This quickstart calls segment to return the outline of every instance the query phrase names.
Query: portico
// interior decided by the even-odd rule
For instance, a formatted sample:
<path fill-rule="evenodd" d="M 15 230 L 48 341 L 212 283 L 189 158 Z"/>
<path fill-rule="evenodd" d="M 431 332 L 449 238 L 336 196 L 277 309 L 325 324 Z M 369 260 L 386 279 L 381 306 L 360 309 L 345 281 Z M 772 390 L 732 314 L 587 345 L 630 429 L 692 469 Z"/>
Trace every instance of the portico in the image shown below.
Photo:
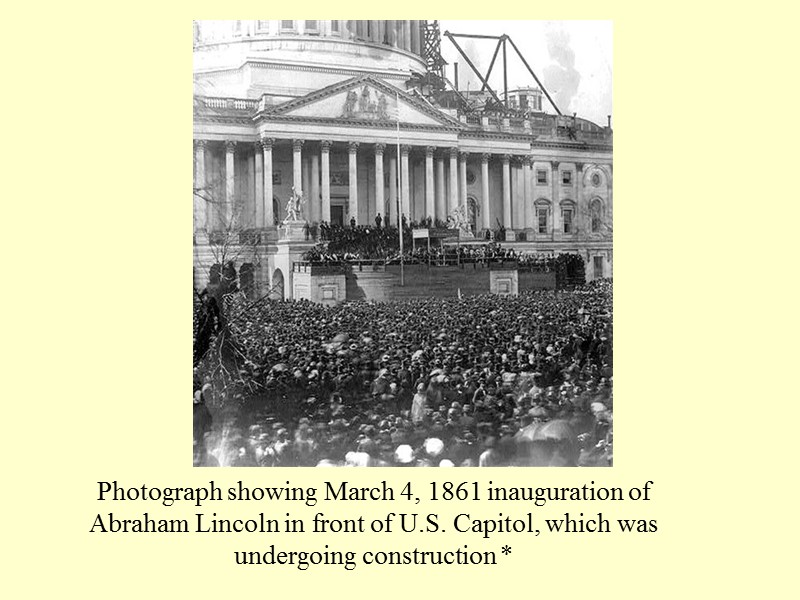
<path fill-rule="evenodd" d="M 568 144 L 534 130 L 528 122 L 517 128 L 507 118 L 494 124 L 484 117 L 478 126 L 453 112 L 437 109 L 419 97 L 372 75 L 355 77 L 274 106 L 262 99 L 237 100 L 195 97 L 194 208 L 197 252 L 203 254 L 203 240 L 217 239 L 221 232 L 256 233 L 260 253 L 270 266 L 262 271 L 262 280 L 272 279 L 274 248 L 292 189 L 303 194 L 302 218 L 312 227 L 319 224 L 372 226 L 380 213 L 384 225 L 397 225 L 403 215 L 408 223 L 444 222 L 460 207 L 479 240 L 487 230 L 505 229 L 507 238 L 525 250 L 557 252 L 579 250 L 587 238 L 601 248 L 609 247 L 605 273 L 610 272 L 610 248 L 599 230 L 591 231 L 597 214 L 611 216 L 611 148 L 600 144 Z M 291 274 L 283 273 L 286 294 L 291 294 Z M 597 251 L 587 250 L 586 263 L 596 264 Z"/>

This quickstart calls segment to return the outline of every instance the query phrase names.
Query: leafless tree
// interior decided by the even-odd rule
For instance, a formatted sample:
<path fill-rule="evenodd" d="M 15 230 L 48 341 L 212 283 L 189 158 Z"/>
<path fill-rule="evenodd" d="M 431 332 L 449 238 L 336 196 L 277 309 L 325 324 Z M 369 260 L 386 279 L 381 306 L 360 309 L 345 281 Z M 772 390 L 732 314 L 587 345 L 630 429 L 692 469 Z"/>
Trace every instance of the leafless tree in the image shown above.
<path fill-rule="evenodd" d="M 247 359 L 237 343 L 235 332 L 274 292 L 273 288 L 258 290 L 254 284 L 252 289 L 241 290 L 242 265 L 251 265 L 253 276 L 267 266 L 261 263 L 266 259 L 261 247 L 263 232 L 246 227 L 241 203 L 227 201 L 223 191 L 224 181 L 217 179 L 207 179 L 203 187 L 193 186 L 193 197 L 200 203 L 207 217 L 202 227 L 195 227 L 194 252 L 194 267 L 202 272 L 207 284 L 203 290 L 194 289 L 197 309 L 201 312 L 200 320 L 212 318 L 207 310 L 208 303 L 212 297 L 219 312 L 213 338 L 207 349 L 196 360 L 203 377 L 212 381 L 218 398 L 227 400 L 245 391 L 252 392 L 252 382 L 240 375 L 240 367 Z"/>

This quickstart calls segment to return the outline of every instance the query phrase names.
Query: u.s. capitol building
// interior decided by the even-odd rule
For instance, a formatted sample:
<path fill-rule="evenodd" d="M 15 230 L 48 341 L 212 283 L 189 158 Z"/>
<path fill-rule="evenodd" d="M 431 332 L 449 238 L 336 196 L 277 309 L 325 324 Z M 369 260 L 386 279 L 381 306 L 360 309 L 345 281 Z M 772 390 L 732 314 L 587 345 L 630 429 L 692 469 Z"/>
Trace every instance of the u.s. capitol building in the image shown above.
<path fill-rule="evenodd" d="M 373 225 L 379 213 L 385 223 L 398 224 L 398 209 L 411 222 L 427 219 L 444 221 L 457 210 L 465 216 L 477 240 L 502 226 L 506 233 L 504 245 L 535 252 L 578 252 L 584 257 L 587 279 L 612 276 L 612 135 L 610 123 L 599 125 L 575 116 L 560 116 L 544 112 L 541 89 L 533 87 L 511 89 L 506 113 L 460 109 L 452 94 L 430 95 L 426 89 L 426 21 L 247 20 L 194 22 L 194 200 L 195 286 L 202 287 L 213 272 L 228 261 L 257 288 L 268 289 L 274 279 L 291 277 L 291 260 L 300 250 L 282 237 L 294 194 L 302 194 L 302 222 Z M 287 298 L 292 297 L 291 285 L 281 285 Z"/>

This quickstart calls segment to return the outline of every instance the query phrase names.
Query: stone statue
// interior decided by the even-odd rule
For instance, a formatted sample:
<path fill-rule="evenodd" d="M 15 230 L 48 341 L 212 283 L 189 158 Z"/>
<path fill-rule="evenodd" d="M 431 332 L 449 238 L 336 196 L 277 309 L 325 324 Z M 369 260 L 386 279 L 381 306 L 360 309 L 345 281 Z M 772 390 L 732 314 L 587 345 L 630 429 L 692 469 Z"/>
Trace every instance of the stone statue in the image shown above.
<path fill-rule="evenodd" d="M 362 90 L 361 95 L 359 102 L 359 108 L 361 112 L 368 112 L 370 107 L 371 100 L 370 99 L 370 92 L 369 88 L 365 85 Z"/>
<path fill-rule="evenodd" d="M 389 120 L 388 106 L 388 102 L 384 94 L 380 94 L 378 100 L 378 104 L 377 108 L 378 112 L 378 118 L 381 120 Z"/>
<path fill-rule="evenodd" d="M 449 214 L 447 218 L 447 229 L 458 229 L 461 233 L 461 237 L 473 237 L 472 228 L 469 221 L 467 220 L 467 216 L 463 206 L 458 205 L 454 208 L 452 213 Z"/>
<path fill-rule="evenodd" d="M 302 191 L 297 192 L 294 186 L 292 188 L 292 194 L 287 203 L 286 208 L 287 216 L 284 220 L 284 223 L 291 222 L 296 222 L 301 220 L 300 215 L 305 202 L 304 200 Z"/>
<path fill-rule="evenodd" d="M 350 90 L 347 94 L 343 114 L 344 117 L 350 117 L 354 115 L 356 107 L 356 103 L 358 102 L 358 94 L 354 90 Z"/>
<path fill-rule="evenodd" d="M 452 212 L 450 216 L 448 216 L 448 228 L 453 229 L 458 229 L 464 233 L 471 233 L 470 225 L 466 217 L 463 205 L 458 205 Z"/>

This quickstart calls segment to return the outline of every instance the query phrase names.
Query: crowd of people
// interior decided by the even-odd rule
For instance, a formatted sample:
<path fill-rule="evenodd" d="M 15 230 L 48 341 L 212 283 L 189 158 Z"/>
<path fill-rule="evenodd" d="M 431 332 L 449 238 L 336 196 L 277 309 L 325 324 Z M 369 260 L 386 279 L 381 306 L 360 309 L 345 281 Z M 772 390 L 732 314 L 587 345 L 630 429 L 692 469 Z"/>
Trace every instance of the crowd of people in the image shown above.
<path fill-rule="evenodd" d="M 308 253 L 309 257 L 305 260 L 331 260 L 331 257 L 342 257 L 338 260 L 353 260 L 357 258 L 362 260 L 385 259 L 390 257 L 399 251 L 399 230 L 394 227 L 379 227 L 357 226 L 352 227 L 326 226 L 323 230 L 322 242 L 314 249 Z M 410 235 L 406 235 L 406 239 L 410 239 Z M 343 258 L 347 256 L 355 258 Z"/>
<path fill-rule="evenodd" d="M 515 262 L 523 269 L 544 272 L 556 272 L 565 276 L 582 278 L 585 266 L 582 256 L 572 253 L 537 253 L 521 251 L 493 242 L 478 244 L 436 244 L 430 247 L 426 244 L 405 245 L 402 257 L 407 264 L 447 265 L 496 262 Z M 330 229 L 328 241 L 320 243 L 302 255 L 305 261 L 326 263 L 377 260 L 390 264 L 397 264 L 401 259 L 398 230 L 394 228 L 370 228 L 363 225 L 349 228 L 339 227 Z"/>
<path fill-rule="evenodd" d="M 601 280 L 568 291 L 532 292 L 513 297 L 489 295 L 389 303 L 353 302 L 332 307 L 305 302 L 263 301 L 251 304 L 238 294 L 226 297 L 224 335 L 228 336 L 230 361 L 221 367 L 217 353 L 207 352 L 195 365 L 195 465 L 406 466 L 482 466 L 523 464 L 606 465 L 612 462 L 613 403 L 611 281 Z M 195 333 L 205 321 L 203 305 L 198 306 Z"/>

